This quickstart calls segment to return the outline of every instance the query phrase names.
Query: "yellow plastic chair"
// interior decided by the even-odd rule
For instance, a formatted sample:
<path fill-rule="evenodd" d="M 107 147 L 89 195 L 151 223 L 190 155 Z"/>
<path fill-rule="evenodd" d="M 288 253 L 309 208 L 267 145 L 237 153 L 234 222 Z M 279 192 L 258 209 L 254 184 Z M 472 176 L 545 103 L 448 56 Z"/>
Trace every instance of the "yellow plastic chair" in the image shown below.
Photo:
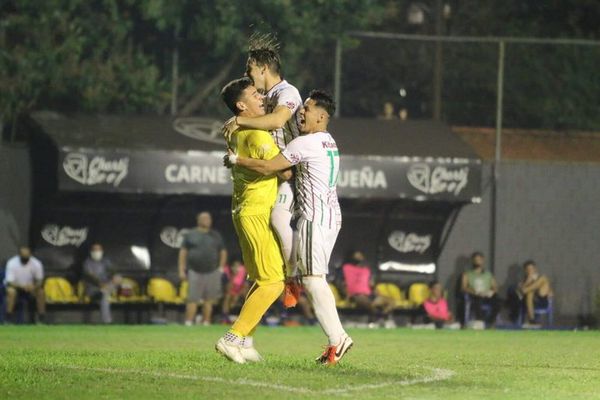
<path fill-rule="evenodd" d="M 413 283 L 409 288 L 409 300 L 413 306 L 419 306 L 424 303 L 424 302 L 429 296 L 429 288 L 427 284 L 421 283 Z"/>
<path fill-rule="evenodd" d="M 90 303 L 90 297 L 85 295 L 85 285 L 84 281 L 80 280 L 77 285 L 77 295 L 80 302 L 85 303 Z"/>
<path fill-rule="evenodd" d="M 189 288 L 189 282 L 186 280 L 185 280 L 181 282 L 179 290 L 179 295 L 178 302 L 182 302 L 182 303 L 187 299 Z"/>
<path fill-rule="evenodd" d="M 59 277 L 50 277 L 45 280 L 44 289 L 47 303 L 78 303 L 78 298 L 72 286 L 65 278 Z"/>
<path fill-rule="evenodd" d="M 174 285 L 169 281 L 163 278 L 158 278 L 154 277 L 156 278 L 151 278 L 148 284 L 147 292 L 154 302 L 163 303 L 169 303 L 180 304 L 183 302 L 181 297 L 177 296 L 177 291 Z"/>
<path fill-rule="evenodd" d="M 393 299 L 395 303 L 395 308 L 408 308 L 412 305 L 406 298 L 404 293 L 396 284 L 392 283 L 378 283 L 375 288 L 376 293 L 381 296 Z"/>
<path fill-rule="evenodd" d="M 123 277 L 119 285 L 119 291 L 111 296 L 111 299 L 120 302 L 137 302 L 146 301 L 147 297 L 142 295 L 138 282 L 131 278 Z"/>
<path fill-rule="evenodd" d="M 342 309 L 351 307 L 351 304 L 346 300 L 342 298 L 339 292 L 339 291 L 335 285 L 329 282 L 329 286 L 332 292 L 335 299 L 336 305 L 337 308 L 341 308 Z"/>

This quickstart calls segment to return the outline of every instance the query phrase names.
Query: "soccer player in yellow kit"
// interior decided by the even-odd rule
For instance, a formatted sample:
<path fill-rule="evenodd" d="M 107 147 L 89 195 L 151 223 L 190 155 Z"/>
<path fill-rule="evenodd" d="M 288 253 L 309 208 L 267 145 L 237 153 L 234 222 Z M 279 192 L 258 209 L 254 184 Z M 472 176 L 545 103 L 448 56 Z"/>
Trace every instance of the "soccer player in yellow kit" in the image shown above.
<path fill-rule="evenodd" d="M 232 166 L 233 183 L 232 210 L 232 218 L 242 251 L 243 258 L 249 277 L 254 283 L 247 296 L 238 318 L 231 328 L 216 344 L 217 351 L 236 363 L 244 363 L 248 361 L 259 361 L 263 359 L 254 347 L 252 335 L 266 311 L 280 296 L 284 288 L 285 266 L 281 251 L 270 223 L 271 212 L 276 200 L 278 183 L 277 175 L 265 176 L 240 166 Z M 265 111 L 263 97 L 253 85 L 249 78 L 241 78 L 228 83 L 222 90 L 221 95 L 228 108 L 236 115 L 252 117 L 264 115 Z M 227 145 L 238 154 L 242 154 L 246 157 L 269 160 L 281 153 L 268 131 L 253 129 L 246 129 L 234 132 Z M 283 177 L 288 179 L 292 176 L 289 171 Z"/>

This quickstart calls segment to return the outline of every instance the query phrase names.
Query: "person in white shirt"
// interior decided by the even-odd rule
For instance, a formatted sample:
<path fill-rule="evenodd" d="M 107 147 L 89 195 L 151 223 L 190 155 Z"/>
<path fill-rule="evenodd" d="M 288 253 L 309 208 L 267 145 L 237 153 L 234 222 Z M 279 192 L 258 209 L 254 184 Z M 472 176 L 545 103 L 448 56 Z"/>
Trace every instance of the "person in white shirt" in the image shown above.
<path fill-rule="evenodd" d="M 297 166 L 296 186 L 297 198 L 296 206 L 300 214 L 297 226 L 295 254 L 302 282 L 313 305 L 317 319 L 329 340 L 329 344 L 324 353 L 317 358 L 317 362 L 328 365 L 336 364 L 352 346 L 353 342 L 343 329 L 335 304 L 335 300 L 326 280 L 330 257 L 341 226 L 341 214 L 336 189 L 340 162 L 338 149 L 335 141 L 327 129 L 329 121 L 335 110 L 335 103 L 329 94 L 319 90 L 313 90 L 310 94 L 299 114 L 302 135 L 291 141 L 283 151 L 271 160 L 261 160 L 239 157 L 230 151 L 224 162 L 242 166 L 266 175 Z"/>
<path fill-rule="evenodd" d="M 251 78 L 255 87 L 265 95 L 266 115 L 252 117 L 239 115 L 230 119 L 224 127 L 224 135 L 228 137 L 239 128 L 269 130 L 280 150 L 283 150 L 295 138 L 299 136 L 298 113 L 302 105 L 302 101 L 299 90 L 282 78 L 281 60 L 278 53 L 279 45 L 275 39 L 269 34 L 253 34 L 250 39 L 249 49 L 246 70 L 246 75 Z M 290 224 L 294 206 L 294 200 L 293 179 L 288 181 L 280 178 L 276 203 L 271 214 L 271 223 L 279 239 L 287 271 L 287 276 L 295 276 L 293 256 L 293 231 Z"/>
<path fill-rule="evenodd" d="M 42 285 L 44 276 L 42 263 L 36 258 L 32 256 L 30 248 L 25 246 L 19 247 L 19 254 L 8 260 L 6 266 L 6 270 L 4 283 L 6 287 L 6 308 L 8 321 L 14 321 L 14 310 L 18 300 L 23 299 L 28 302 L 35 301 L 37 309 L 37 316 L 39 321 L 43 322 L 45 318 L 45 293 Z"/>

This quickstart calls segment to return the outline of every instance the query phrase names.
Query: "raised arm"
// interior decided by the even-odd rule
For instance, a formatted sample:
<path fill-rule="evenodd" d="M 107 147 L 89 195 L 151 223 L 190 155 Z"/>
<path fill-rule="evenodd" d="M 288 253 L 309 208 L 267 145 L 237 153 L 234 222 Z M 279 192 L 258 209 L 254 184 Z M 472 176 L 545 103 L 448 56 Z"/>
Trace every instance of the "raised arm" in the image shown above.
<path fill-rule="evenodd" d="M 239 116 L 235 119 L 238 125 L 243 128 L 251 128 L 265 130 L 269 131 L 282 128 L 292 116 L 291 110 L 287 106 L 280 105 L 275 108 L 273 112 L 257 117 L 247 117 Z"/>

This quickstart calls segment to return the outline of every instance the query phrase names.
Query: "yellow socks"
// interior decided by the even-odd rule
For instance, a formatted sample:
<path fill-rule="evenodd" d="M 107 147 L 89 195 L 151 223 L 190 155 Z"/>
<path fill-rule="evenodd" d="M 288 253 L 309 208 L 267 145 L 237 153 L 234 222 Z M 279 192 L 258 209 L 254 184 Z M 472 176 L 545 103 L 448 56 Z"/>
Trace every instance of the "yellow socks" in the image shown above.
<path fill-rule="evenodd" d="M 284 287 L 284 282 L 277 282 L 275 283 L 260 285 L 254 284 L 250 291 L 248 296 L 245 301 L 238 318 L 231 328 L 229 332 L 242 337 L 251 336 L 263 316 L 271 305 L 279 298 L 283 291 Z"/>

